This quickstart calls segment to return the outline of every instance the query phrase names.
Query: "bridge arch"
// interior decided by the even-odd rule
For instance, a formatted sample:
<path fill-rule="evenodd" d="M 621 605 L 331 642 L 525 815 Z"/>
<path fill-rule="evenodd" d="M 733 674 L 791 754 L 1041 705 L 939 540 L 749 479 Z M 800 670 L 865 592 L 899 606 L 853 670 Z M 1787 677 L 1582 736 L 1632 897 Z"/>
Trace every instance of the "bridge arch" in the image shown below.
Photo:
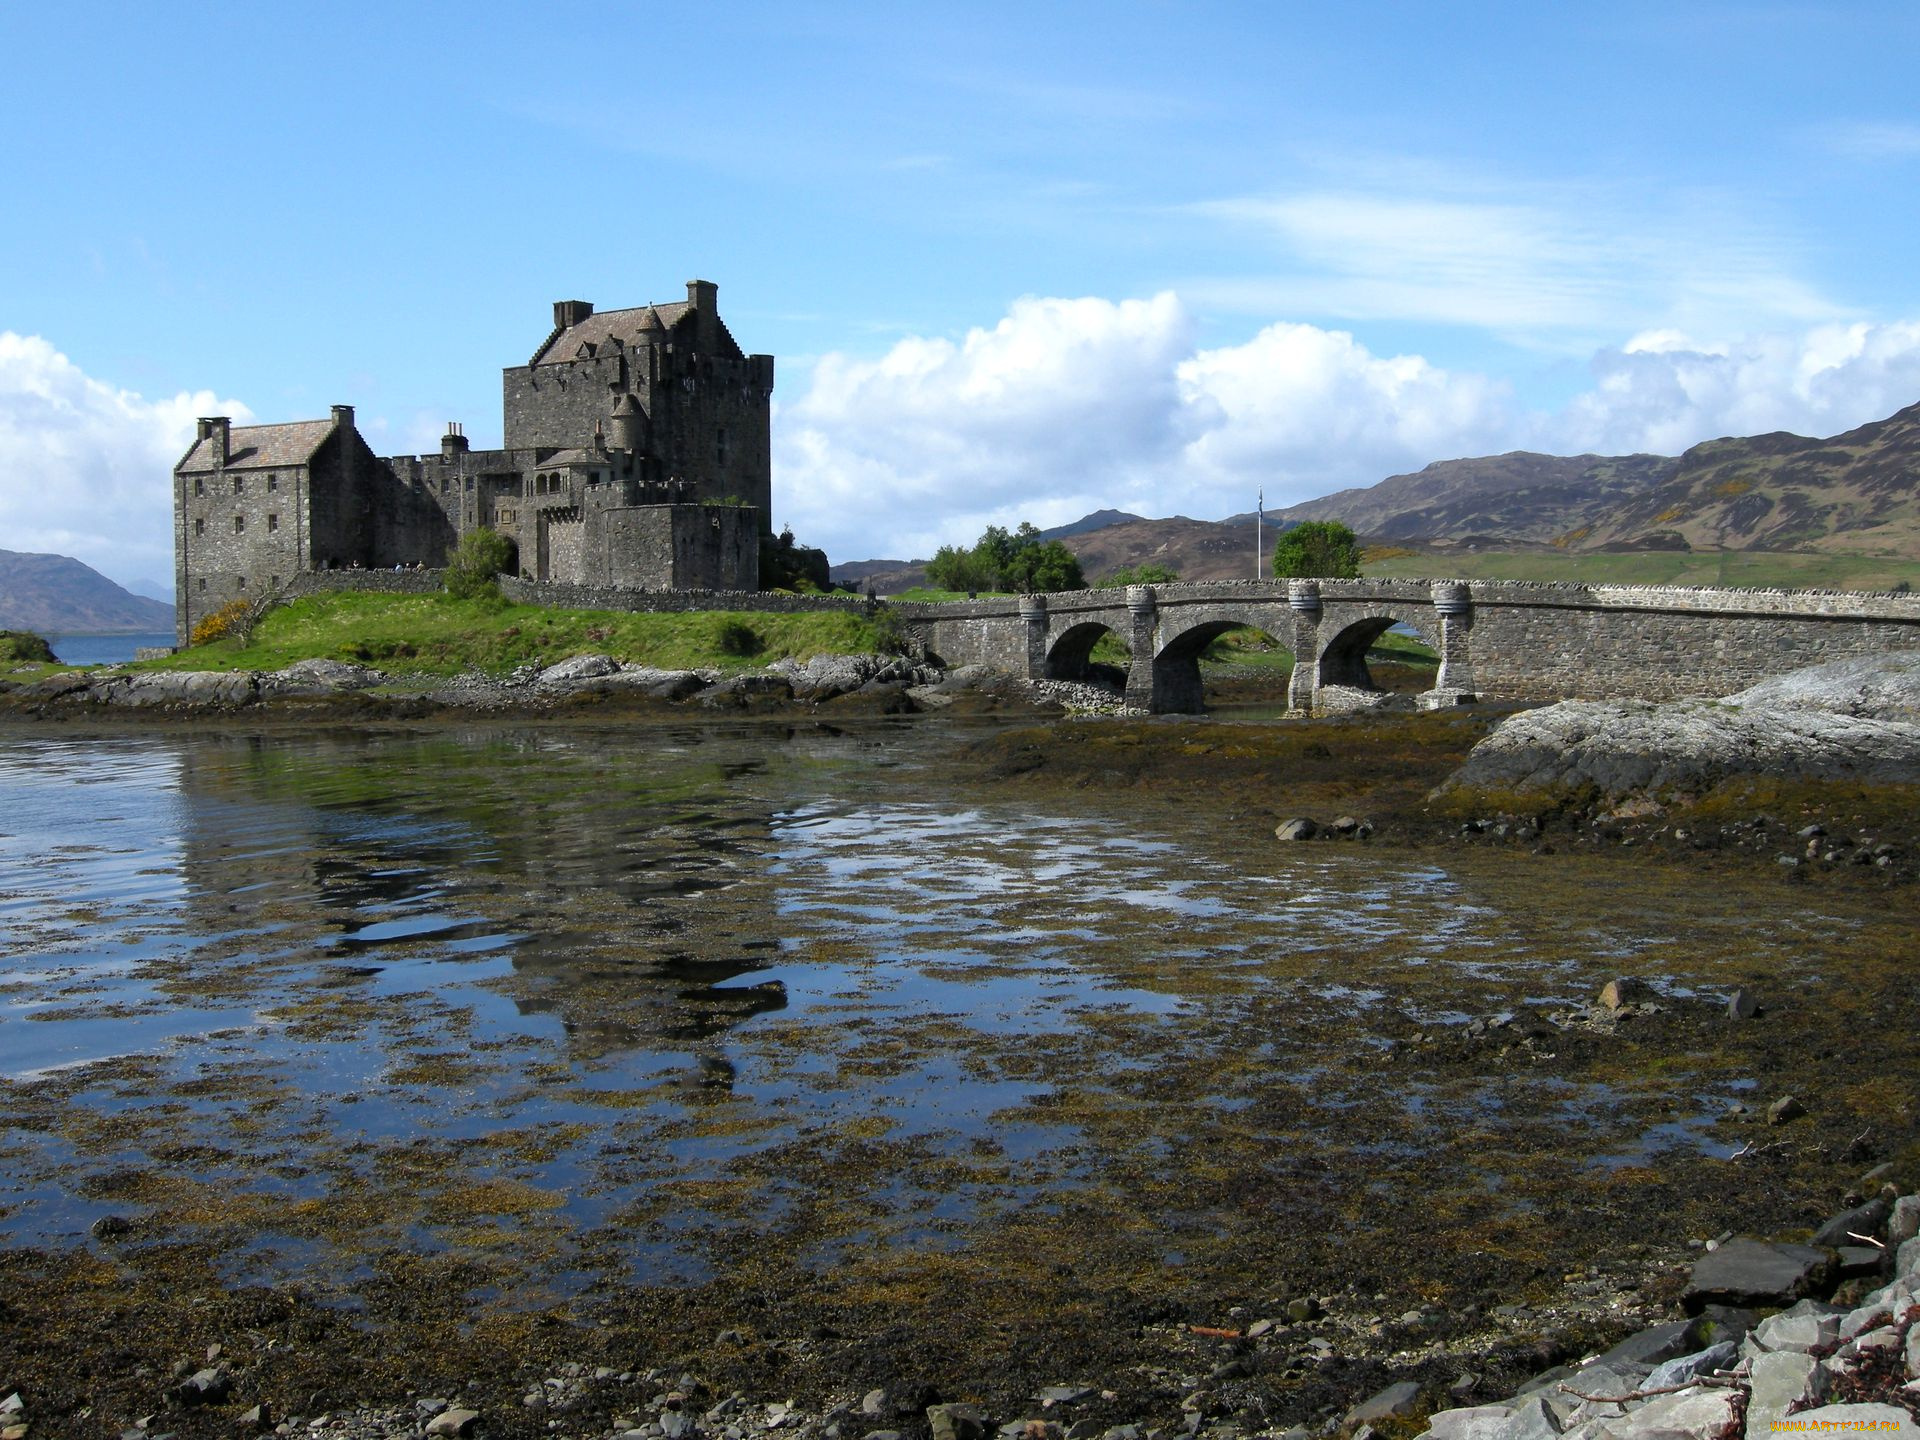
<path fill-rule="evenodd" d="M 1071 624 L 1050 640 L 1044 663 L 1044 678 L 1079 681 L 1098 675 L 1101 666 L 1092 661 L 1092 652 L 1104 636 L 1112 635 L 1123 648 L 1130 649 L 1129 637 L 1116 621 L 1105 619 L 1085 619 Z"/>
<path fill-rule="evenodd" d="M 1273 636 L 1280 644 L 1291 649 L 1292 617 L 1285 605 L 1254 603 L 1211 604 L 1169 626 L 1164 620 L 1157 647 L 1150 661 L 1151 705 L 1152 710 L 1195 714 L 1204 711 L 1204 686 L 1199 667 L 1200 656 L 1217 638 L 1235 629 L 1251 628 Z M 1138 674 L 1141 660 L 1136 655 L 1135 669 Z"/>
<path fill-rule="evenodd" d="M 1320 647 L 1314 671 L 1316 687 L 1330 685 L 1366 690 L 1377 689 L 1365 658 L 1378 639 L 1395 625 L 1404 625 L 1439 656 L 1445 653 L 1436 613 L 1429 607 L 1388 604 L 1373 604 L 1362 607 L 1342 606 L 1324 618 L 1321 625 L 1333 632 Z"/>

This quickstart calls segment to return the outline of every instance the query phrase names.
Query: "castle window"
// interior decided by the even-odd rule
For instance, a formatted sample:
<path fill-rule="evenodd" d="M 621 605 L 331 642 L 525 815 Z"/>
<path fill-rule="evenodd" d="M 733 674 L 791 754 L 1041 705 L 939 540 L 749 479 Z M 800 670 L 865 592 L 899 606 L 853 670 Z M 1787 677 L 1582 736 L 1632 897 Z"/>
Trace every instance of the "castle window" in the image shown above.
<path fill-rule="evenodd" d="M 232 481 L 233 495 L 240 495 L 244 493 L 244 476 L 235 476 Z"/>
<path fill-rule="evenodd" d="M 247 589 L 247 577 L 243 575 L 236 578 L 236 587 L 241 590 Z"/>
<path fill-rule="evenodd" d="M 277 491 L 278 474 L 269 474 L 267 481 L 267 488 L 269 492 Z"/>
<path fill-rule="evenodd" d="M 725 426 L 717 428 L 716 437 L 716 459 L 718 463 L 725 464 L 727 460 L 727 434 Z"/>
<path fill-rule="evenodd" d="M 196 536 L 205 534 L 205 517 L 195 518 L 194 525 L 194 532 Z"/>
<path fill-rule="evenodd" d="M 277 574 L 270 576 L 270 582 L 273 588 L 278 589 L 281 583 L 281 577 Z"/>
<path fill-rule="evenodd" d="M 269 532 L 277 531 L 279 523 L 278 515 L 270 513 L 267 517 L 267 527 Z"/>
<path fill-rule="evenodd" d="M 205 492 L 205 484 L 204 477 L 196 476 L 194 482 L 194 492 L 196 496 L 204 496 Z"/>
<path fill-rule="evenodd" d="M 233 518 L 233 530 L 236 535 L 244 532 L 245 526 L 245 515 L 235 515 Z"/>
<path fill-rule="evenodd" d="M 199 578 L 198 587 L 201 592 L 205 592 L 208 587 L 208 581 L 204 578 Z"/>

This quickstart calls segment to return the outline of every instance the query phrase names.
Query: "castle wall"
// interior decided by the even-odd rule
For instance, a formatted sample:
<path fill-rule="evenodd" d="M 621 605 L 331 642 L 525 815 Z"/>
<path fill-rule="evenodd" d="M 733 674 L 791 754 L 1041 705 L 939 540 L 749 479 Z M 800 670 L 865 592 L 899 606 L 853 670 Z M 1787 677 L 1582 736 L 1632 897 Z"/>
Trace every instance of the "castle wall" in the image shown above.
<path fill-rule="evenodd" d="M 176 638 L 183 644 L 202 618 L 234 600 L 254 600 L 280 586 L 309 565 L 304 509 L 310 481 L 306 466 L 289 466 L 268 470 L 211 471 L 175 474 L 176 566 Z"/>
<path fill-rule="evenodd" d="M 608 422 L 616 398 L 634 387 L 645 405 L 647 397 L 645 373 L 650 362 L 648 350 L 547 365 L 510 367 L 503 371 L 504 444 L 508 450 L 544 448 L 551 450 L 585 445 L 593 434 L 596 422 Z"/>

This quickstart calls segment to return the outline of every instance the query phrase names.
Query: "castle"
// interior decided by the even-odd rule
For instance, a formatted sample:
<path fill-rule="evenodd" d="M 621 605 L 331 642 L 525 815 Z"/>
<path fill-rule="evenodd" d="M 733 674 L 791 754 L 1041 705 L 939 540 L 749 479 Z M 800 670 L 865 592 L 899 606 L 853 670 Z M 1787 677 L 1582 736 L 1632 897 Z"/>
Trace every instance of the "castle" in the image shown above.
<path fill-rule="evenodd" d="M 715 284 L 690 281 L 685 301 L 598 313 L 584 300 L 556 302 L 553 327 L 526 363 L 503 370 L 504 449 L 471 450 L 460 424 L 450 424 L 437 455 L 377 458 L 358 432 L 352 406 L 333 406 L 330 419 L 234 428 L 227 417 L 201 418 L 193 446 L 175 467 L 176 627 L 183 645 L 200 619 L 232 601 L 274 593 L 303 571 L 440 566 L 463 532 L 489 526 L 510 541 L 511 572 L 533 580 L 651 589 L 756 589 L 761 538 L 770 533 L 770 398 L 774 383 L 774 357 L 743 354 L 718 315 Z"/>

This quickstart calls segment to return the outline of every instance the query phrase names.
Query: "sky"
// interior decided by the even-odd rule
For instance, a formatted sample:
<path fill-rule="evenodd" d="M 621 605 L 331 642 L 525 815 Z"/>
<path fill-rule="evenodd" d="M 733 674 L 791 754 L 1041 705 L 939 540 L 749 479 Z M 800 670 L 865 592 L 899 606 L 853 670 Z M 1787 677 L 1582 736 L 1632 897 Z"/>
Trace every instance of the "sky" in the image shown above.
<path fill-rule="evenodd" d="M 1670 453 L 1725 433 L 1835 433 L 1920 400 L 1920 104 L 1910 78 L 1920 7 L 1902 4 L 1512 3 L 735 3 L 727 5 L 91 4 L 0 8 L 0 548 L 73 554 L 126 584 L 171 576 L 170 472 L 202 414 L 260 422 L 322 417 L 347 402 L 378 453 L 430 450 L 451 419 L 478 445 L 499 443 L 501 369 L 532 354 L 562 297 L 614 308 L 681 298 L 691 277 L 717 282 L 722 315 L 745 350 L 775 354 L 774 521 L 839 560 L 918 557 L 996 524 L 1059 524 L 1101 507 L 1207 519 L 1289 504 L 1449 458 L 1514 450 Z"/>

